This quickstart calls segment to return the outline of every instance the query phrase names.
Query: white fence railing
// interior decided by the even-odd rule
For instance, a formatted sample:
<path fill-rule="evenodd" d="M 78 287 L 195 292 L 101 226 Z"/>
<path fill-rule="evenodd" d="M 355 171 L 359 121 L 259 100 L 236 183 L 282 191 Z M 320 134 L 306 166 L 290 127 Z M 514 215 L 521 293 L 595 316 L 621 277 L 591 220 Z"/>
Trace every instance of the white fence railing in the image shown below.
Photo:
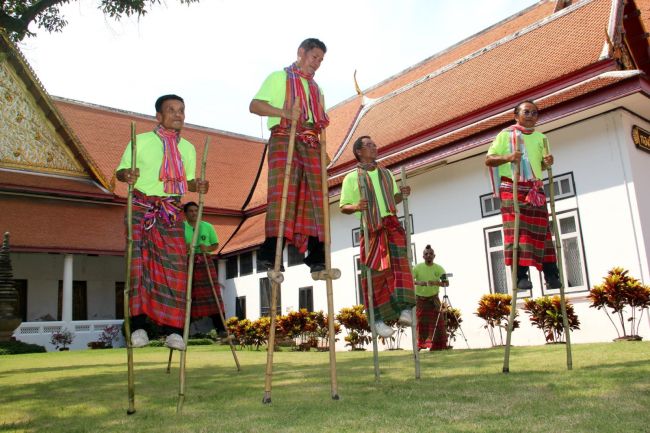
<path fill-rule="evenodd" d="M 14 331 L 13 336 L 18 340 L 27 343 L 42 345 L 49 351 L 55 351 L 54 347 L 50 342 L 52 333 L 59 332 L 65 329 L 72 332 L 74 336 L 73 342 L 69 346 L 71 350 L 86 349 L 89 342 L 98 341 L 101 334 L 107 327 L 115 325 L 121 328 L 123 320 L 91 320 L 89 321 L 73 321 L 68 323 L 60 321 L 34 322 L 24 322 Z M 113 342 L 113 347 L 122 347 L 125 345 L 124 340 L 120 332 L 117 337 Z"/>

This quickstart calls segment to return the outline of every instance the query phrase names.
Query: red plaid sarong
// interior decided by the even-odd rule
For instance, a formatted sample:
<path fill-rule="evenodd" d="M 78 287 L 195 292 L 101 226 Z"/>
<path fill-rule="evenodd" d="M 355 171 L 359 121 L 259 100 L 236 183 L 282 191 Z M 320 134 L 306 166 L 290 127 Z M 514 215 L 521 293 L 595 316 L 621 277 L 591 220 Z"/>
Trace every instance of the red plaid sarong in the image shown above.
<path fill-rule="evenodd" d="M 183 223 L 175 218 L 171 224 L 168 219 L 156 216 L 149 229 L 145 229 L 145 215 L 149 210 L 140 206 L 134 206 L 132 216 L 133 249 L 132 253 L 131 270 L 130 313 L 133 316 L 144 314 L 160 325 L 166 325 L 177 328 L 183 328 L 185 319 L 187 272 L 185 237 Z M 154 206 L 162 198 L 146 196 L 136 191 L 137 200 L 141 203 Z"/>
<path fill-rule="evenodd" d="M 213 261 L 208 255 L 207 263 L 203 254 L 196 254 L 194 258 L 193 280 L 192 287 L 192 294 L 191 317 L 204 317 L 214 315 L 219 313 L 218 307 L 215 301 L 214 294 L 212 290 L 212 284 L 214 284 L 214 288 L 223 312 L 224 305 L 221 294 L 221 289 L 217 279 L 217 271 Z M 213 280 L 211 285 L 210 276 Z"/>
<path fill-rule="evenodd" d="M 550 227 L 543 189 L 536 194 L 544 196 L 544 206 L 534 206 L 525 200 L 531 189 L 536 187 L 532 181 L 518 182 L 518 197 L 520 213 L 518 259 L 518 266 L 534 266 L 541 272 L 543 263 L 554 263 L 556 259 L 555 251 L 552 240 Z M 504 235 L 504 250 L 505 262 L 507 266 L 512 266 L 512 256 L 514 237 L 515 216 L 513 198 L 512 181 L 508 178 L 502 176 L 499 190 L 500 196 Z"/>
<path fill-rule="evenodd" d="M 442 307 L 441 302 L 438 295 L 427 297 L 417 296 L 416 314 L 418 339 L 418 349 L 442 350 L 447 348 L 447 335 L 445 323 L 445 314 L 440 312 Z M 437 317 L 439 320 L 435 323 Z"/>
<path fill-rule="evenodd" d="M 320 241 L 324 241 L 321 182 L 320 145 L 317 134 L 313 131 L 305 131 L 296 136 L 290 176 L 287 199 L 284 229 L 284 237 L 302 253 L 306 251 L 309 236 L 318 237 Z M 265 230 L 266 237 L 278 237 L 282 193 L 289 138 L 287 131 L 275 126 L 269 139 L 267 208 Z"/>
<path fill-rule="evenodd" d="M 372 278 L 374 309 L 374 315 L 375 321 L 388 321 L 398 319 L 401 312 L 406 309 L 412 309 L 416 302 L 415 298 L 414 285 L 406 249 L 406 235 L 396 216 L 392 215 L 382 219 L 383 231 L 387 238 L 390 255 L 390 268 L 382 271 L 371 271 Z M 366 267 L 365 240 L 362 232 L 360 243 L 362 271 L 361 278 L 365 306 L 369 305 L 368 301 L 367 272 Z"/>

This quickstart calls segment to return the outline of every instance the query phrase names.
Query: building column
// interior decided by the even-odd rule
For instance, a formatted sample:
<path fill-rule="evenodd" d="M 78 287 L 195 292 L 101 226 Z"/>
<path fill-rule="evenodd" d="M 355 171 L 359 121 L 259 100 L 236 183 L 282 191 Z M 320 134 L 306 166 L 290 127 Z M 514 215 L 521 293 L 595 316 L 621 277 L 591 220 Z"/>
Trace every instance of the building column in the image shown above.
<path fill-rule="evenodd" d="M 65 254 L 64 257 L 63 282 L 62 297 L 62 321 L 69 324 L 72 320 L 73 287 L 73 254 Z"/>

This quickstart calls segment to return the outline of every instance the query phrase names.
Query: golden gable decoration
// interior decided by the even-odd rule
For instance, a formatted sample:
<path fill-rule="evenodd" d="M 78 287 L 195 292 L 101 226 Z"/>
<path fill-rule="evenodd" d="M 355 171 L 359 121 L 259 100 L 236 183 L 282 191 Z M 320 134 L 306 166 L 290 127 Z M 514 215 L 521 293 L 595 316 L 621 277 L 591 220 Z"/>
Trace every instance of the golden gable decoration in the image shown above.
<path fill-rule="evenodd" d="M 79 163 L 54 128 L 23 83 L 16 75 L 8 62 L 0 58 L 0 122 L 3 126 L 3 132 L 0 136 L 0 167 L 20 169 L 81 177 L 88 177 L 87 172 Z"/>

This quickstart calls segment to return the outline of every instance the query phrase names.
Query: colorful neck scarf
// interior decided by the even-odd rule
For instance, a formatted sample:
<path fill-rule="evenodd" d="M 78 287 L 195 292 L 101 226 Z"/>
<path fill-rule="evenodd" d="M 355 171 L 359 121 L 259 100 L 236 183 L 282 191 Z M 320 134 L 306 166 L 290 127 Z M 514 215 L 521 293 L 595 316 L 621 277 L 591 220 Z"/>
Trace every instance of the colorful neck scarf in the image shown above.
<path fill-rule="evenodd" d="M 187 182 L 183 164 L 178 146 L 180 139 L 180 132 L 166 129 L 161 125 L 159 125 L 153 130 L 160 138 L 163 143 L 163 159 L 159 174 L 159 180 L 164 183 L 164 192 L 168 194 L 177 195 L 184 195 L 187 191 Z"/>
<path fill-rule="evenodd" d="M 529 159 L 523 137 L 523 134 L 528 135 L 534 133 L 534 128 L 528 129 L 516 123 L 505 130 L 509 132 L 509 150 L 512 154 L 516 149 L 522 153 L 521 159 L 519 165 L 519 171 L 518 182 L 532 182 L 533 186 L 527 196 L 525 201 L 536 206 L 540 206 L 546 203 L 544 196 L 539 194 L 540 190 L 543 186 L 542 181 L 536 178 Z M 498 196 L 498 186 L 500 179 L 498 172 L 498 167 L 492 167 L 492 185 L 494 196 Z M 511 169 L 514 177 L 515 167 L 515 163 L 511 163 Z"/>
<path fill-rule="evenodd" d="M 388 170 L 380 166 L 375 165 L 378 175 L 380 187 L 380 191 L 374 191 L 372 182 L 366 168 L 370 164 L 363 164 L 359 163 L 357 167 L 359 188 L 362 193 L 362 198 L 368 199 L 368 210 L 363 214 L 364 222 L 369 232 L 369 239 L 365 240 L 369 246 L 365 264 L 372 269 L 381 271 L 390 267 L 390 254 L 387 236 L 383 228 L 381 213 L 378 205 L 377 194 L 381 194 L 391 214 L 396 215 L 395 192 L 393 186 L 392 178 Z"/>
<path fill-rule="evenodd" d="M 325 128 L 329 125 L 329 119 L 320 100 L 320 93 L 319 88 L 312 75 L 305 74 L 298 68 L 296 62 L 285 69 L 287 75 L 286 92 L 284 107 L 285 110 L 291 110 L 295 99 L 298 97 L 302 115 L 299 124 L 306 123 L 309 119 L 309 113 L 311 110 L 315 129 L 319 131 Z M 308 80 L 309 94 L 309 98 L 305 93 L 301 78 Z M 280 127 L 285 128 L 290 127 L 290 121 L 285 118 L 281 118 Z"/>

